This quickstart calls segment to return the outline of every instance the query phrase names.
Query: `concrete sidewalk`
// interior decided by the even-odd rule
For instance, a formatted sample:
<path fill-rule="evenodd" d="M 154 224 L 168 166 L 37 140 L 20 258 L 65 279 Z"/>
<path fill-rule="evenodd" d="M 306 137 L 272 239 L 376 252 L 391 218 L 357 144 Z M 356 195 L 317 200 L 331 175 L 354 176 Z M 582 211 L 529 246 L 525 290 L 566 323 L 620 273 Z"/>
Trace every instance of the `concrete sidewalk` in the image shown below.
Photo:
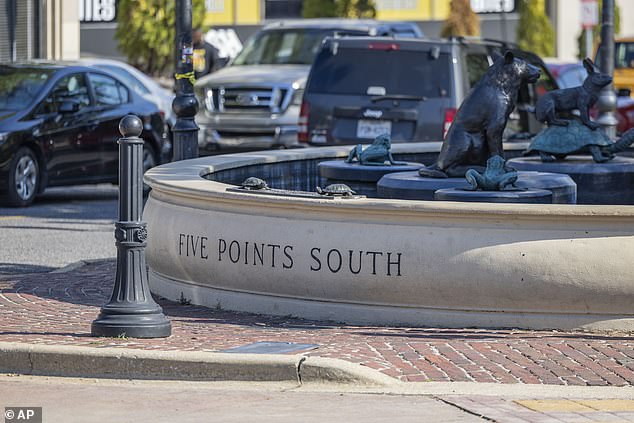
<path fill-rule="evenodd" d="M 634 421 L 634 337 L 629 334 L 506 330 L 364 327 L 230 312 L 159 300 L 173 326 L 173 336 L 163 339 L 91 338 L 90 325 L 110 295 L 114 276 L 114 261 L 108 260 L 72 266 L 61 272 L 0 277 L 0 371 L 11 373 L 103 378 L 162 379 L 213 381 L 270 381 L 289 384 L 303 390 L 343 390 L 369 394 L 428 395 L 472 414 L 499 421 Z M 256 351 L 263 344 L 271 353 L 280 347 L 286 354 L 235 354 L 241 350 Z"/>

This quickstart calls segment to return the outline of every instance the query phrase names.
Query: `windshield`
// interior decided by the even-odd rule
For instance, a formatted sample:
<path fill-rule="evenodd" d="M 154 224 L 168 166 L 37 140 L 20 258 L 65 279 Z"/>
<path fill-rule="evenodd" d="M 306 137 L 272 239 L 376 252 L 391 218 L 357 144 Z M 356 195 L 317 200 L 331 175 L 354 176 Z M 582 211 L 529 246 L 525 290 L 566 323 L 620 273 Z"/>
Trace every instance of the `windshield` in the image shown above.
<path fill-rule="evenodd" d="M 0 110 L 19 111 L 31 104 L 43 88 L 50 76 L 54 71 L 50 69 L 17 68 L 0 66 Z"/>
<path fill-rule="evenodd" d="M 244 48 L 235 59 L 232 65 L 286 64 L 297 64 L 310 65 L 313 61 L 322 41 L 326 36 L 333 35 L 334 31 L 330 30 L 285 29 L 283 30 L 274 30 L 264 31 L 249 40 Z"/>
<path fill-rule="evenodd" d="M 445 97 L 451 94 L 451 80 L 450 55 L 443 53 L 436 59 L 432 58 L 427 51 L 410 51 L 404 50 L 388 51 L 355 48 L 337 49 L 334 54 L 332 49 L 324 48 L 315 61 L 307 90 L 314 93 L 360 95 L 408 95 L 429 98 Z"/>

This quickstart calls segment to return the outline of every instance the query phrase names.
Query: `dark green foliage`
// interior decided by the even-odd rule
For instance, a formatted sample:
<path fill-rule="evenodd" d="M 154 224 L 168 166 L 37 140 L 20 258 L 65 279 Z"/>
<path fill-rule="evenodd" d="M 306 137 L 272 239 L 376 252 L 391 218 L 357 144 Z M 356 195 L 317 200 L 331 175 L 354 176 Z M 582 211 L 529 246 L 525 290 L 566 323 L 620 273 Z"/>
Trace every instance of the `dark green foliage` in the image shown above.
<path fill-rule="evenodd" d="M 337 9 L 336 0 L 304 0 L 303 3 L 302 14 L 304 18 L 337 17 Z"/>
<path fill-rule="evenodd" d="M 518 0 L 518 7 L 520 18 L 517 29 L 517 42 L 520 48 L 526 50 L 531 51 L 543 57 L 550 57 L 554 56 L 555 48 L 555 35 L 553 27 L 545 12 L 545 5 L 544 0 Z"/>
<path fill-rule="evenodd" d="M 450 13 L 441 30 L 440 37 L 461 36 L 480 36 L 480 25 L 478 15 L 471 9 L 470 0 L 451 0 L 450 7 Z"/>
<path fill-rule="evenodd" d="M 166 75 L 173 71 L 175 57 L 175 0 L 118 0 L 118 19 L 116 37 L 120 51 L 127 56 L 130 63 L 147 73 L 155 75 Z M 206 12 L 204 0 L 192 0 L 192 22 L 194 28 L 202 26 Z"/>
<path fill-rule="evenodd" d="M 579 59 L 583 59 L 587 57 L 593 57 L 600 40 L 601 30 L 601 26 L 600 23 L 592 29 L 593 48 L 594 50 L 590 52 L 586 52 L 585 34 L 585 30 L 582 29 L 577 39 L 578 49 L 578 55 Z M 616 35 L 620 32 L 620 7 L 615 2 L 614 23 L 614 31 Z M 601 21 L 602 11 L 602 0 L 598 0 L 598 4 L 599 22 Z"/>

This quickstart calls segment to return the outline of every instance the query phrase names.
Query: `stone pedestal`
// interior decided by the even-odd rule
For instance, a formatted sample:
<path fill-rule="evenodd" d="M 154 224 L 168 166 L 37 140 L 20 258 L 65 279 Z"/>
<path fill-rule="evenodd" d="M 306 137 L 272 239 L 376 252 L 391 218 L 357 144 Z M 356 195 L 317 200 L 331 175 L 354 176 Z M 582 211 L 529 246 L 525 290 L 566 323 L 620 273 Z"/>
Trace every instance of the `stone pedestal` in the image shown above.
<path fill-rule="evenodd" d="M 606 163 L 597 163 L 589 156 L 569 156 L 564 161 L 548 162 L 542 162 L 539 157 L 528 157 L 512 159 L 508 162 L 509 166 L 513 167 L 519 171 L 553 172 L 563 174 L 568 174 L 577 185 L 577 203 L 582 204 L 634 205 L 634 158 L 626 157 L 618 157 Z"/>
<path fill-rule="evenodd" d="M 469 188 L 469 183 L 463 178 L 434 178 L 422 177 L 416 172 L 404 172 L 385 175 L 377 184 L 378 197 L 384 198 L 426 200 L 434 200 L 436 191 L 454 188 L 459 190 Z M 552 192 L 552 202 L 556 204 L 575 204 L 577 195 L 575 182 L 567 175 L 539 172 L 518 172 L 518 180 L 515 185 L 519 188 L 537 190 L 545 189 Z"/>
<path fill-rule="evenodd" d="M 318 165 L 319 176 L 327 179 L 327 184 L 338 183 L 343 183 L 347 185 L 359 194 L 373 197 L 377 196 L 376 182 L 380 180 L 385 175 L 397 172 L 417 172 L 422 166 L 422 164 L 409 162 L 401 165 L 382 165 L 378 166 L 368 165 L 361 165 L 358 163 L 348 163 L 342 160 L 321 161 Z"/>
<path fill-rule="evenodd" d="M 551 191 L 542 189 L 532 189 L 522 190 L 522 189 L 503 191 L 472 191 L 454 188 L 437 190 L 434 195 L 434 199 L 440 201 L 476 202 L 499 203 L 524 203 L 551 204 L 553 201 L 553 194 Z"/>

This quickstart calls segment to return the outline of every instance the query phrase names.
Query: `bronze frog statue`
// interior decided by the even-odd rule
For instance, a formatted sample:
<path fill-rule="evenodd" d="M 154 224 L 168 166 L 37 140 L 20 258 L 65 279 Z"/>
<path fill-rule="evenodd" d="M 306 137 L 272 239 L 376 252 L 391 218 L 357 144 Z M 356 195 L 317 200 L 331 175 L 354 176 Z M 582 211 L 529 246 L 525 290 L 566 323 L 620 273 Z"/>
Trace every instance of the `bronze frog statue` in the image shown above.
<path fill-rule="evenodd" d="M 346 163 L 355 163 L 355 159 L 361 165 L 375 166 L 394 165 L 403 165 L 407 163 L 403 162 L 398 162 L 393 159 L 390 149 L 391 149 L 391 137 L 387 134 L 382 134 L 375 138 L 372 144 L 368 146 L 364 149 L 362 144 L 359 144 L 352 149 L 349 154 Z"/>
<path fill-rule="evenodd" d="M 513 186 L 518 178 L 518 174 L 515 170 L 511 170 L 505 166 L 505 159 L 498 155 L 490 157 L 487 161 L 487 166 L 485 170 L 482 174 L 474 169 L 468 169 L 464 175 L 470 185 L 470 190 L 497 191 L 502 190 L 508 186 Z"/>

